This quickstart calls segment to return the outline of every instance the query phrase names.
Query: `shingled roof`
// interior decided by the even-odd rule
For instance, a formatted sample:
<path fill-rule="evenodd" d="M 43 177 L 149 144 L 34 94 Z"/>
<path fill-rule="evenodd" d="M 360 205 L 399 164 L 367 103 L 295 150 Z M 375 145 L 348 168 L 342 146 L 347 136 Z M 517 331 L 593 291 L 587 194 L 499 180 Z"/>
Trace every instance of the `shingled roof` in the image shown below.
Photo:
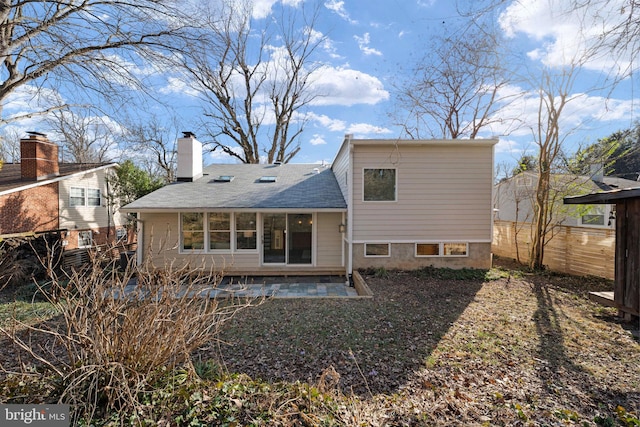
<path fill-rule="evenodd" d="M 276 165 L 254 164 L 214 164 L 203 169 L 203 177 L 192 182 L 175 182 L 159 189 L 123 207 L 124 211 L 158 211 L 234 209 L 266 210 L 271 209 L 337 210 L 341 211 L 346 210 L 346 203 L 332 170 L 316 164 L 290 164 Z M 262 182 L 260 177 L 275 177 L 275 182 Z M 224 181 L 221 177 L 233 177 L 228 181 Z"/>
<path fill-rule="evenodd" d="M 59 175 L 55 177 L 39 181 L 23 180 L 21 176 L 21 163 L 5 163 L 0 170 L 0 194 L 10 193 L 16 191 L 20 191 L 24 188 L 29 188 L 35 186 L 48 184 L 68 178 L 78 173 L 84 173 L 103 168 L 116 166 L 118 164 L 112 163 L 59 163 Z"/>

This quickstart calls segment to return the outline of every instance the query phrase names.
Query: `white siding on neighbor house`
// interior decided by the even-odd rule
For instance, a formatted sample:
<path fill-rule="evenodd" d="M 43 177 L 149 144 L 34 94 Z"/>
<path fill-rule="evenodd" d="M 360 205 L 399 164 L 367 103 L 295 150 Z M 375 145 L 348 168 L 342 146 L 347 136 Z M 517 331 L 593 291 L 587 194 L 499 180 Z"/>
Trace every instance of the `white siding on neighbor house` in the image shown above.
<path fill-rule="evenodd" d="M 449 241 L 453 240 L 487 242 L 491 241 L 493 166 L 493 150 L 491 145 L 477 145 L 463 141 L 450 144 L 419 145 L 411 146 L 407 143 L 396 145 L 369 145 L 359 144 L 354 146 L 353 196 L 353 242 L 392 242 Z M 364 168 L 396 168 L 397 201 L 363 202 L 363 172 Z"/>
<path fill-rule="evenodd" d="M 100 169 L 72 176 L 70 178 L 60 181 L 59 195 L 60 199 L 60 228 L 75 229 L 95 229 L 110 226 L 122 226 L 126 221 L 126 216 L 117 212 L 109 219 L 108 209 L 106 176 L 111 169 Z M 71 188 L 83 188 L 86 196 L 87 189 L 99 189 L 101 198 L 100 206 L 70 206 L 70 196 Z"/>

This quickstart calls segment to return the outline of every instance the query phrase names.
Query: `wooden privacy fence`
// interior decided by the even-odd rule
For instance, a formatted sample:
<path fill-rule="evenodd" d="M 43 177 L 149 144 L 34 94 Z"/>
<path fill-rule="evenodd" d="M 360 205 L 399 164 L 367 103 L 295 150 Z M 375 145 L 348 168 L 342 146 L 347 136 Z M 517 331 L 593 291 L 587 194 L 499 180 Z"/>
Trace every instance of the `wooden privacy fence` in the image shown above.
<path fill-rule="evenodd" d="M 544 265 L 551 270 L 576 275 L 590 275 L 614 279 L 615 259 L 615 229 L 568 226 L 556 226 L 552 237 L 545 246 Z M 492 251 L 495 255 L 509 258 L 518 259 L 518 254 L 521 262 L 527 263 L 531 239 L 530 236 L 531 224 L 518 222 L 494 220 Z"/>

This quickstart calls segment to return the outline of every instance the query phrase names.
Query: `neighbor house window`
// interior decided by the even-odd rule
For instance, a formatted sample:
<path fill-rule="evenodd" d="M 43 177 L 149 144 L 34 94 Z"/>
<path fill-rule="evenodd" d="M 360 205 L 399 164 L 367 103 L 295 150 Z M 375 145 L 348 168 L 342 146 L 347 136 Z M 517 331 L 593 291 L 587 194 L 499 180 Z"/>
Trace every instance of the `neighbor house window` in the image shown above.
<path fill-rule="evenodd" d="M 231 217 L 230 213 L 219 212 L 217 213 L 209 213 L 208 217 L 209 233 L 209 249 L 214 250 L 227 250 L 231 249 Z"/>
<path fill-rule="evenodd" d="M 70 190 L 70 206 L 74 207 L 77 206 L 84 206 L 85 204 L 85 188 L 71 187 Z"/>
<path fill-rule="evenodd" d="M 416 256 L 420 257 L 423 256 L 440 256 L 440 243 L 420 243 L 416 245 Z"/>
<path fill-rule="evenodd" d="M 363 174 L 363 201 L 396 201 L 396 169 L 364 169 Z"/>
<path fill-rule="evenodd" d="M 373 244 L 369 243 L 365 245 L 365 256 L 370 257 L 386 257 L 390 256 L 390 244 L 379 244 L 377 243 Z"/>
<path fill-rule="evenodd" d="M 87 189 L 87 206 L 101 206 L 101 194 L 99 189 Z"/>
<path fill-rule="evenodd" d="M 592 226 L 605 226 L 605 217 L 606 205 L 598 205 L 596 206 L 589 206 L 586 214 L 581 216 L 580 221 L 581 225 Z"/>
<path fill-rule="evenodd" d="M 101 193 L 99 189 L 87 189 L 79 187 L 70 187 L 70 206 L 74 207 L 81 206 L 101 206 Z"/>
<path fill-rule="evenodd" d="M 257 248 L 256 229 L 256 213 L 236 213 L 235 218 L 236 244 L 236 249 L 241 250 L 254 250 Z"/>
<path fill-rule="evenodd" d="M 126 228 L 122 227 L 124 228 L 117 228 L 116 231 L 116 239 L 117 241 L 126 240 L 127 236 L 127 232 Z"/>
<path fill-rule="evenodd" d="M 181 213 L 182 239 L 182 248 L 188 250 L 200 250 L 204 249 L 204 213 Z"/>
<path fill-rule="evenodd" d="M 84 248 L 91 247 L 93 243 L 92 237 L 92 233 L 91 229 L 86 231 L 79 231 L 78 236 L 78 248 Z"/>
<path fill-rule="evenodd" d="M 468 243 L 443 243 L 443 252 L 444 256 L 468 256 Z"/>

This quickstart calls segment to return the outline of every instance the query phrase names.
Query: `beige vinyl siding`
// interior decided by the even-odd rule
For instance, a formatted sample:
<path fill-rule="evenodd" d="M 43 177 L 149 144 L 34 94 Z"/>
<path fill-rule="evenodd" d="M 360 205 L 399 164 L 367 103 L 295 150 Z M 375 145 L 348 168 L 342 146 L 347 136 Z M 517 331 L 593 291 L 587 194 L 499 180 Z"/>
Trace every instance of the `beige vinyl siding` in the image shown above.
<path fill-rule="evenodd" d="M 143 258 L 147 259 L 151 252 L 153 256 L 153 265 L 157 268 L 166 268 L 172 264 L 176 267 L 180 267 L 190 263 L 192 267 L 212 269 L 216 272 L 222 272 L 236 270 L 255 270 L 259 264 L 259 255 L 257 251 L 248 253 L 239 252 L 224 254 L 201 253 L 197 252 L 186 252 L 180 253 L 180 230 L 178 213 L 140 213 L 143 224 Z"/>
<path fill-rule="evenodd" d="M 108 216 L 106 174 L 109 173 L 109 169 L 102 169 L 72 176 L 70 178 L 60 181 L 60 228 L 79 229 L 96 229 L 101 227 L 122 225 L 126 222 L 125 216 L 119 213 L 114 214 L 110 222 Z M 85 192 L 89 189 L 99 189 L 101 198 L 100 206 L 70 206 L 70 192 L 72 187 L 77 188 L 83 188 Z"/>
<path fill-rule="evenodd" d="M 418 145 L 413 147 L 408 144 L 379 146 L 358 145 L 354 146 L 353 199 L 353 238 L 355 242 L 385 242 L 453 240 L 470 241 L 491 241 L 493 151 L 490 145 L 475 146 L 471 143 L 461 141 L 450 144 Z M 363 202 L 363 168 L 396 168 L 397 201 Z"/>
<path fill-rule="evenodd" d="M 317 252 L 316 262 L 318 267 L 342 267 L 343 263 L 342 250 L 341 250 L 343 234 L 339 233 L 339 228 L 342 218 L 342 213 L 318 213 L 317 216 L 316 242 Z"/>
<path fill-rule="evenodd" d="M 348 145 L 343 145 L 341 148 L 332 165 L 332 169 L 337 181 L 343 195 L 348 205 L 348 184 L 347 173 L 349 169 L 349 154 Z"/>
<path fill-rule="evenodd" d="M 193 267 L 200 268 L 213 269 L 217 272 L 254 272 L 262 270 L 273 271 L 274 266 L 260 267 L 260 253 L 262 246 L 258 243 L 258 250 L 249 252 L 238 252 L 222 254 L 180 251 L 180 230 L 178 213 L 140 213 L 143 225 L 143 260 L 153 254 L 153 265 L 157 268 L 166 268 L 172 264 L 176 267 L 180 267 L 190 263 Z M 339 232 L 338 227 L 341 222 L 342 213 L 317 213 L 316 218 L 316 267 L 321 268 L 339 269 L 343 267 L 341 247 L 342 236 Z M 298 265 L 275 267 L 283 272 L 288 268 L 302 268 Z M 258 228 L 258 242 L 261 241 L 262 232 Z M 258 224 L 263 220 L 258 214 Z"/>

